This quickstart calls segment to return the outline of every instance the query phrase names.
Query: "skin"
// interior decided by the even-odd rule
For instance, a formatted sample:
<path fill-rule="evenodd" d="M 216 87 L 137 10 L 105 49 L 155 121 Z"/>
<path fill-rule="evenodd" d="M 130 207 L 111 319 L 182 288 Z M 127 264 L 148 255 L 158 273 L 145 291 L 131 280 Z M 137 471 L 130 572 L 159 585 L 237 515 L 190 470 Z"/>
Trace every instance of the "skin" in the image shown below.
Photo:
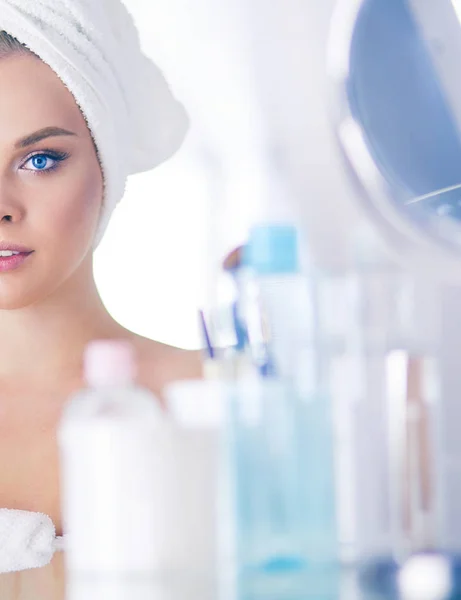
<path fill-rule="evenodd" d="M 138 382 L 150 389 L 159 397 L 165 385 L 172 380 L 201 377 L 200 356 L 160 344 L 133 334 L 114 321 L 105 308 L 98 294 L 93 275 L 92 245 L 102 205 L 103 179 L 90 133 L 72 95 L 50 68 L 34 56 L 17 54 L 0 59 L 0 241 L 25 245 L 35 251 L 17 270 L 0 274 L 0 475 L 0 507 L 46 512 L 54 520 L 58 534 L 62 533 L 60 506 L 56 428 L 63 405 L 72 392 L 82 387 L 82 357 L 85 346 L 92 338 L 120 338 L 132 340 L 137 351 L 139 362 Z M 48 138 L 25 148 L 14 148 L 17 141 L 34 132 L 50 126 L 63 128 L 76 134 Z M 42 157 L 45 149 L 67 153 L 70 157 L 59 163 L 56 170 L 45 172 L 36 167 L 45 164 L 47 170 L 56 161 Z M 41 154 L 39 163 L 30 160 L 32 154 Z"/>

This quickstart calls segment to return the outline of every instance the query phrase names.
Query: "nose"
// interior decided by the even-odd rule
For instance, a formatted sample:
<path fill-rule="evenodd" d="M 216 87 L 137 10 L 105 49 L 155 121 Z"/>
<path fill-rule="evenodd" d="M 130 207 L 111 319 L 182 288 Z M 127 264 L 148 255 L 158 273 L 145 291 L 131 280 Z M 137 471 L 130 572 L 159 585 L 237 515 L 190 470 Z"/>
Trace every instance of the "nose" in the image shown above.
<path fill-rule="evenodd" d="M 0 193 L 0 227 L 7 223 L 16 223 L 22 220 L 23 216 L 23 211 L 19 203 L 7 192 L 3 189 Z"/>
<path fill-rule="evenodd" d="M 20 221 L 22 217 L 21 211 L 12 207 L 5 208 L 1 207 L 0 210 L 0 225 L 6 223 L 15 223 Z"/>

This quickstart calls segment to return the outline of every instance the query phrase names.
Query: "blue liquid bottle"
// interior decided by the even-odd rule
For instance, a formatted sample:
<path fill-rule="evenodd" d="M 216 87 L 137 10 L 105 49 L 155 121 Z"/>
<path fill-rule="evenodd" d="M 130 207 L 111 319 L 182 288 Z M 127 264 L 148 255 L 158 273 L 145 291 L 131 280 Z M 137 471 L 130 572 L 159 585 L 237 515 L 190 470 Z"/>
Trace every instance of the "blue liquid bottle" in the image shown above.
<path fill-rule="evenodd" d="M 272 368 L 252 380 L 240 380 L 231 388 L 227 422 L 227 453 L 231 486 L 233 527 L 235 539 L 235 561 L 236 599 L 241 600 L 337 600 L 339 592 L 338 540 L 335 495 L 334 448 L 331 403 L 328 391 L 327 359 L 322 341 L 317 309 L 317 282 L 302 275 L 299 268 L 297 230 L 289 225 L 270 225 L 252 230 L 247 257 L 247 267 L 251 273 L 251 284 L 258 293 L 258 303 L 266 330 L 266 341 Z"/>

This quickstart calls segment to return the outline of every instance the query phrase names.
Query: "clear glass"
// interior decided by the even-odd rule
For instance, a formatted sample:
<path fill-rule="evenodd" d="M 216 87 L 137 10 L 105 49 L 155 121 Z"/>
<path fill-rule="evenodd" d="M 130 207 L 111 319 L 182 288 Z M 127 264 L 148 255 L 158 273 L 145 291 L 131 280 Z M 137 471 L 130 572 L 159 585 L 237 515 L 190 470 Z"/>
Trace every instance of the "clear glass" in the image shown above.
<path fill-rule="evenodd" d="M 440 306 L 420 294 L 431 290 L 394 264 L 385 261 L 361 266 L 350 277 L 350 298 L 353 306 L 346 354 L 356 373 L 357 385 L 349 399 L 350 448 L 352 470 L 354 537 L 354 557 L 359 567 L 360 580 L 365 593 L 382 597 L 398 597 L 397 589 L 399 568 L 414 554 L 435 551 L 438 539 L 437 522 L 439 499 L 437 480 L 439 422 L 437 412 L 440 399 L 438 392 L 437 357 L 438 332 L 435 323 Z"/>

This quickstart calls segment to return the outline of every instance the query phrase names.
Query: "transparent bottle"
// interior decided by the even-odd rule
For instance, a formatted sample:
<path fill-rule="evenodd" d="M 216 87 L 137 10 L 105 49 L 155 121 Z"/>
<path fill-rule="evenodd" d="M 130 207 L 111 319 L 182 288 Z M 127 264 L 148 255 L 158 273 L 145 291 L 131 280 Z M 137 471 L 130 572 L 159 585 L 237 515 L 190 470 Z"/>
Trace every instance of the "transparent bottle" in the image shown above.
<path fill-rule="evenodd" d="M 438 547 L 437 516 L 439 508 L 439 488 L 437 482 L 440 396 L 438 386 L 439 377 L 437 355 L 439 336 L 438 316 L 440 309 L 435 286 L 401 268 L 388 254 L 367 243 L 358 254 L 355 267 L 350 274 L 350 297 L 351 307 L 347 350 L 346 354 L 357 384 L 349 396 L 349 408 L 351 472 L 350 485 L 353 497 L 353 558 L 357 565 L 364 594 L 400 598 L 399 579 L 402 569 L 412 557 L 436 551 Z"/>
<path fill-rule="evenodd" d="M 331 399 L 328 387 L 328 361 L 318 311 L 318 282 L 312 274 L 310 278 L 300 272 L 297 229 L 289 224 L 274 224 L 252 229 L 246 256 L 246 271 L 243 281 L 243 319 L 248 324 L 251 353 L 258 368 L 259 378 L 236 381 L 229 389 L 226 434 L 232 508 L 228 514 L 233 523 L 238 599 L 291 600 L 331 600 L 337 597 L 339 564 L 334 457 L 334 444 Z M 257 335 L 258 327 L 252 328 L 251 323 L 262 324 Z M 268 362 L 259 362 L 262 355 Z"/>

